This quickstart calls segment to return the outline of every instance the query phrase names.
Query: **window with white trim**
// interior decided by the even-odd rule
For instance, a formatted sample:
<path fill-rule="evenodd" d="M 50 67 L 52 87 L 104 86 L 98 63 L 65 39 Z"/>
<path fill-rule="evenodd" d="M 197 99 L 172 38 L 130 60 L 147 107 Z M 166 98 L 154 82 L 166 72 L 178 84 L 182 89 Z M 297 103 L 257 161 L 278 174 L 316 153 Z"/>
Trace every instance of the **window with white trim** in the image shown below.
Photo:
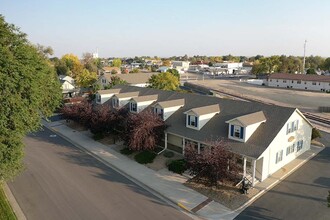
<path fill-rule="evenodd" d="M 119 102 L 118 98 L 113 98 L 112 101 L 112 105 L 114 108 L 119 107 Z"/>
<path fill-rule="evenodd" d="M 294 152 L 295 148 L 295 143 L 293 143 L 293 144 L 287 147 L 286 152 L 286 156 Z"/>
<path fill-rule="evenodd" d="M 280 151 L 276 153 L 276 163 L 275 161 L 276 164 L 282 161 L 283 159 L 283 150 L 280 150 Z"/>
<path fill-rule="evenodd" d="M 99 94 L 97 94 L 97 99 L 96 100 L 97 102 L 101 102 L 101 95 Z"/>
<path fill-rule="evenodd" d="M 244 127 L 243 127 L 236 125 L 229 125 L 231 126 L 230 129 L 230 136 L 235 138 L 242 139 L 243 139 L 244 131 Z"/>
<path fill-rule="evenodd" d="M 154 111 L 154 113 L 159 116 L 163 119 L 164 117 L 164 110 L 161 108 L 156 108 L 155 106 Z"/>
<path fill-rule="evenodd" d="M 198 117 L 193 115 L 187 115 L 187 120 L 188 120 L 187 122 L 188 126 L 195 127 L 197 128 L 198 126 Z"/>
<path fill-rule="evenodd" d="M 130 111 L 133 112 L 137 112 L 137 103 L 133 102 L 130 102 Z"/>
<path fill-rule="evenodd" d="M 301 140 L 297 142 L 297 152 L 299 152 L 303 147 L 303 140 Z"/>

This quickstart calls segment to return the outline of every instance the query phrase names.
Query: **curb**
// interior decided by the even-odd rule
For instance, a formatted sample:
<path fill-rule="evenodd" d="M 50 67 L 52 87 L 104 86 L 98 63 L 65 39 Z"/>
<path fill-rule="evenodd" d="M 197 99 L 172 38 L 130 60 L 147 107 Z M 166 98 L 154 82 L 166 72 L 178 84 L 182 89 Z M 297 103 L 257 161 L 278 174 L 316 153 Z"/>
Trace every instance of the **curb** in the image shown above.
<path fill-rule="evenodd" d="M 321 150 L 316 153 L 311 154 L 310 156 L 305 159 L 300 163 L 292 169 L 287 173 L 271 184 L 265 189 L 261 190 L 258 194 L 253 197 L 248 201 L 244 204 L 235 210 L 233 211 L 235 212 L 239 212 L 238 214 L 244 210 L 246 208 L 252 203 L 264 194 L 273 188 L 289 176 L 295 171 L 306 163 L 322 151 L 323 150 Z M 323 147 L 322 147 L 323 149 L 325 148 Z M 318 148 L 320 148 L 319 146 Z"/>
<path fill-rule="evenodd" d="M 4 192 L 14 212 L 18 220 L 27 220 L 27 219 L 21 208 L 18 203 L 7 184 L 8 183 L 4 183 L 3 186 Z"/>
<path fill-rule="evenodd" d="M 171 199 L 156 191 L 135 178 L 129 175 L 114 165 L 108 162 L 99 156 L 88 150 L 79 144 L 65 136 L 55 129 L 48 125 L 44 124 L 44 126 L 48 129 L 52 131 L 79 149 L 98 160 L 107 166 L 111 168 L 128 179 L 136 184 L 149 192 L 153 195 L 164 201 L 173 207 L 183 212 L 189 216 L 192 217 L 196 217 L 199 219 L 203 216 L 198 216 L 194 213 L 189 210 L 189 209 L 179 202 Z"/>

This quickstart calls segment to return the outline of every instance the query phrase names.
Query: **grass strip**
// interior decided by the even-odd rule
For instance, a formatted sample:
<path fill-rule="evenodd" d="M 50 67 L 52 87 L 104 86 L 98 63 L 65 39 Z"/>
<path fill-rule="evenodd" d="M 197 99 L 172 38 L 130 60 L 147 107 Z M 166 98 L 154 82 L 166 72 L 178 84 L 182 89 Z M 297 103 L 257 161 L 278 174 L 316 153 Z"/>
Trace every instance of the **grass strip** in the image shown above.
<path fill-rule="evenodd" d="M 17 218 L 10 205 L 7 199 L 3 189 L 3 185 L 1 183 L 0 186 L 0 220 L 17 220 Z"/>

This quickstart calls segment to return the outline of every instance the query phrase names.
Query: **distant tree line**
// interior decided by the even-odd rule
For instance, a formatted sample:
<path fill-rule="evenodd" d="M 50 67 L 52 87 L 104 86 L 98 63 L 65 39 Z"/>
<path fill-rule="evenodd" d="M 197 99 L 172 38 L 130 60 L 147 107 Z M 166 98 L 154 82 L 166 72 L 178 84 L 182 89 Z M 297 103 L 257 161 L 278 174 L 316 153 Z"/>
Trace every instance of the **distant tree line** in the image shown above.
<path fill-rule="evenodd" d="M 303 73 L 303 57 L 289 56 L 281 55 L 283 56 L 277 56 L 263 57 L 255 61 L 253 65 L 252 73 L 257 74 L 267 74 L 280 72 L 283 73 Z M 319 71 L 330 71 L 330 58 L 323 58 L 319 56 L 310 56 L 306 57 L 305 64 L 305 70 L 307 74 L 315 74 Z"/>

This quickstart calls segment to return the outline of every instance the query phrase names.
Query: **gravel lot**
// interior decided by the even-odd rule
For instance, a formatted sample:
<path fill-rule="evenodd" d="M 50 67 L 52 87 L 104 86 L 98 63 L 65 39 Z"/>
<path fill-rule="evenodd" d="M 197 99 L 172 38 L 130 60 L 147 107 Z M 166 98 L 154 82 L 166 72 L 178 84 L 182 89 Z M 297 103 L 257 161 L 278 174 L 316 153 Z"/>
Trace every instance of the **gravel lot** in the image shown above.
<path fill-rule="evenodd" d="M 298 90 L 282 89 L 260 86 L 252 85 L 242 81 L 237 80 L 223 79 L 204 79 L 206 80 L 191 81 L 191 82 L 208 87 L 212 89 L 216 89 L 238 94 L 248 97 L 255 98 L 266 102 L 270 102 L 278 105 L 298 108 L 302 110 L 313 112 L 317 112 L 319 106 L 330 106 L 330 94 L 318 92 L 302 91 Z"/>

